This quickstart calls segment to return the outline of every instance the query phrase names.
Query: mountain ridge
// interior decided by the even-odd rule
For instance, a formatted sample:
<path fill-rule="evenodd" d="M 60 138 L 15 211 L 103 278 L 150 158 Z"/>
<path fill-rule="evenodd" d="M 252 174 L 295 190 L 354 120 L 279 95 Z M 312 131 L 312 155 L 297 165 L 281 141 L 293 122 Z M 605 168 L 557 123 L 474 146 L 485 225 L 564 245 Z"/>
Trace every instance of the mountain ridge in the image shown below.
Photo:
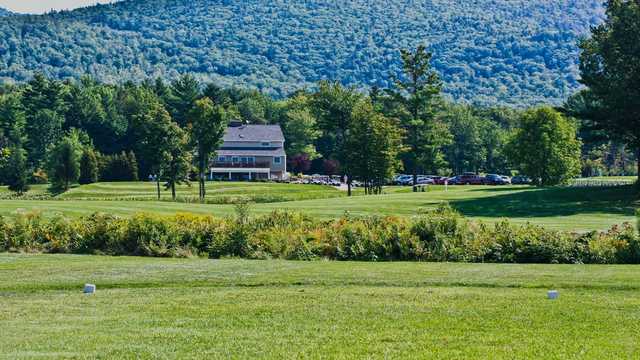
<path fill-rule="evenodd" d="M 540 103 L 557 104 L 579 88 L 577 68 L 577 40 L 602 19 L 601 0 L 535 1 L 515 0 L 478 0 L 472 3 L 443 0 L 420 2 L 405 0 L 390 2 L 377 0 L 342 3 L 314 0 L 299 3 L 257 0 L 174 0 L 128 1 L 36 16 L 9 17 L 0 24 L 0 81 L 25 81 L 38 71 L 55 78 L 77 78 L 86 73 L 106 82 L 137 81 L 150 77 L 174 78 L 181 73 L 192 73 L 203 80 L 216 81 L 223 85 L 253 87 L 276 96 L 284 96 L 300 88 L 311 87 L 319 80 L 331 78 L 350 85 L 389 87 L 392 77 L 401 72 L 398 50 L 426 43 L 434 54 L 433 63 L 445 81 L 445 92 L 455 100 L 488 105 L 527 106 Z"/>

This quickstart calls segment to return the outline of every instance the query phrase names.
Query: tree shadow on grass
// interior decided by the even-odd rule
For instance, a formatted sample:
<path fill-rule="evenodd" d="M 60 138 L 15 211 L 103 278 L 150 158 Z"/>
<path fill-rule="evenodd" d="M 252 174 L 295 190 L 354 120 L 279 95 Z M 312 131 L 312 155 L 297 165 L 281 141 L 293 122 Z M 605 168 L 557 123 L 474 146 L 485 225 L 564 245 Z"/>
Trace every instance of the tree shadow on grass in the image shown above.
<path fill-rule="evenodd" d="M 542 188 L 525 188 L 521 191 L 515 193 L 513 188 L 478 189 L 470 191 L 491 191 L 500 195 L 478 198 L 454 200 L 450 202 L 451 206 L 467 216 L 488 217 L 543 217 L 566 216 L 581 214 L 617 214 L 627 216 L 632 216 L 639 204 L 637 194 L 633 186 L 623 186 L 619 187 L 599 188 L 582 188 L 564 187 Z M 511 191 L 505 195 L 498 193 Z"/>

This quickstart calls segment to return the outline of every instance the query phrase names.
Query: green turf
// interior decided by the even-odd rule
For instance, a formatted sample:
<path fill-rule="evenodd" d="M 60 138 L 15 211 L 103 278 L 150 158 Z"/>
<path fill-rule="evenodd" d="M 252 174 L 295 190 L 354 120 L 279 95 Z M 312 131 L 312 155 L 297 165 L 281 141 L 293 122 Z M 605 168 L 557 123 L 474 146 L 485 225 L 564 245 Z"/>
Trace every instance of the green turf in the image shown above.
<path fill-rule="evenodd" d="M 635 266 L 511 265 L 402 263 L 310 262 L 128 258 L 56 255 L 6 255 L 0 255 L 0 358 L 274 358 L 505 358 L 509 359 L 568 358 L 592 359 L 611 358 L 634 358 L 640 351 L 638 336 L 640 332 L 640 273 Z M 84 296 L 80 291 L 85 282 L 97 283 L 98 293 Z M 546 291 L 551 288 L 560 290 L 560 300 L 546 300 Z"/>
<path fill-rule="evenodd" d="M 224 202 L 228 199 L 235 199 L 242 197 L 259 202 L 276 202 L 339 197 L 346 195 L 333 186 L 309 185 L 302 186 L 293 184 L 275 183 L 222 182 L 207 182 L 207 200 L 212 201 Z M 61 194 L 56 198 L 65 199 L 88 200 L 118 200 L 125 199 L 130 200 L 137 199 L 155 200 L 157 196 L 156 184 L 151 182 L 114 182 L 110 183 L 99 183 L 76 187 L 65 193 Z M 190 186 L 183 185 L 176 188 L 178 197 L 198 199 L 198 187 L 195 183 Z M 162 187 L 160 197 L 164 200 L 171 200 L 171 193 Z"/>
<path fill-rule="evenodd" d="M 634 222 L 634 210 L 639 204 L 633 186 L 605 188 L 582 188 L 562 187 L 542 189 L 524 186 L 493 187 L 489 186 L 450 186 L 447 192 L 442 186 L 432 187 L 430 192 L 412 193 L 410 188 L 389 187 L 384 189 L 386 194 L 378 196 L 356 196 L 349 198 L 337 189 L 319 186 L 305 185 L 246 183 L 213 183 L 209 194 L 232 192 L 237 196 L 247 194 L 273 193 L 291 197 L 318 196 L 315 199 L 255 204 L 251 208 L 252 214 L 261 214 L 286 209 L 324 218 L 333 218 L 341 216 L 347 212 L 354 215 L 389 215 L 410 216 L 418 213 L 422 210 L 432 208 L 445 201 L 470 218 L 491 222 L 507 217 L 516 223 L 529 222 L 546 226 L 550 228 L 577 231 L 603 230 L 624 222 Z M 152 184 L 144 183 L 131 184 L 131 189 L 125 190 L 130 185 L 125 184 L 97 184 L 77 188 L 62 196 L 65 200 L 0 200 L 0 215 L 11 215 L 19 211 L 40 211 L 47 215 L 58 213 L 74 216 L 103 212 L 126 216 L 139 212 L 153 212 L 163 214 L 174 214 L 178 212 L 188 212 L 223 216 L 233 214 L 234 209 L 232 205 L 174 203 L 166 201 L 117 200 L 117 196 L 123 197 L 134 196 L 143 186 L 149 193 L 153 191 Z M 95 198 L 104 198 L 112 200 L 82 200 L 88 193 L 101 194 Z"/>
<path fill-rule="evenodd" d="M 580 181 L 596 180 L 599 181 L 614 181 L 612 182 L 626 181 L 633 182 L 638 180 L 638 176 L 597 176 L 599 177 L 580 178 L 575 180 Z"/>

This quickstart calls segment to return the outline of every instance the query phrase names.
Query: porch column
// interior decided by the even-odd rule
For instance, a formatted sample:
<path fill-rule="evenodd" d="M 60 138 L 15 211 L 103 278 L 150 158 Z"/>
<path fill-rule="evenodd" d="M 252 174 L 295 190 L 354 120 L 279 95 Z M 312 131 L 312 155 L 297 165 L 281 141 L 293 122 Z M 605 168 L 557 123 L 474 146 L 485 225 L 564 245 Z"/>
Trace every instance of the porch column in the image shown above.
<path fill-rule="evenodd" d="M 228 178 L 230 182 L 232 179 L 232 175 L 230 171 L 228 174 Z"/>
<path fill-rule="evenodd" d="M 252 174 L 253 173 L 249 172 L 249 181 L 253 180 L 252 179 Z"/>

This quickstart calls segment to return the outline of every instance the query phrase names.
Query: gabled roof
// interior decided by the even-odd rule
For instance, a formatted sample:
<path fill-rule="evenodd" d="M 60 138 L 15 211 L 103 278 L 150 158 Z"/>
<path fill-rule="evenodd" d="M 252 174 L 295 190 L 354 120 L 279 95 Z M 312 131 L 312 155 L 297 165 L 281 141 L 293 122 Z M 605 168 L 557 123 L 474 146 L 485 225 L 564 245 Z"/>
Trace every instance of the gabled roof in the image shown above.
<path fill-rule="evenodd" d="M 284 136 L 279 125 L 244 125 L 240 126 L 231 126 L 227 128 L 223 140 L 226 141 L 246 141 L 250 142 L 273 141 L 279 141 L 284 142 Z"/>

